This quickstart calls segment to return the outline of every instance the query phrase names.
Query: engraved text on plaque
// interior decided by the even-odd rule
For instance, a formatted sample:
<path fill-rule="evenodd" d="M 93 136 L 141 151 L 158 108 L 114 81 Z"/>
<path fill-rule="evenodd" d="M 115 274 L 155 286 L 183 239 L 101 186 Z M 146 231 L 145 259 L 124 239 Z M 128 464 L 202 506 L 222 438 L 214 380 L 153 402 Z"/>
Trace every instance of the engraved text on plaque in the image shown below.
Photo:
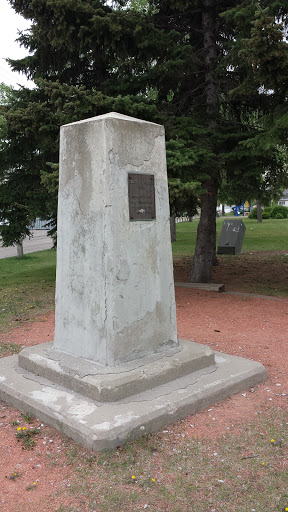
<path fill-rule="evenodd" d="M 130 221 L 149 220 L 153 220 L 156 218 L 155 203 L 155 196 L 154 175 L 136 174 L 128 173 L 128 185 L 129 207 L 129 215 Z"/>

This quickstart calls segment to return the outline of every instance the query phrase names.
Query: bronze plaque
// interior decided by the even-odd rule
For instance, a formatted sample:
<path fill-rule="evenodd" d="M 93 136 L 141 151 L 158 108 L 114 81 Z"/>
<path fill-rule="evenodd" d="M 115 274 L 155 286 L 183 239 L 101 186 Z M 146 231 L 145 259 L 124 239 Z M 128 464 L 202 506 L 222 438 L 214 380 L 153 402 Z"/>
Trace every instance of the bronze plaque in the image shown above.
<path fill-rule="evenodd" d="M 154 175 L 138 174 L 128 173 L 128 186 L 129 208 L 130 221 L 137 221 L 141 220 L 144 221 L 153 220 L 156 218 L 155 201 L 155 196 Z"/>

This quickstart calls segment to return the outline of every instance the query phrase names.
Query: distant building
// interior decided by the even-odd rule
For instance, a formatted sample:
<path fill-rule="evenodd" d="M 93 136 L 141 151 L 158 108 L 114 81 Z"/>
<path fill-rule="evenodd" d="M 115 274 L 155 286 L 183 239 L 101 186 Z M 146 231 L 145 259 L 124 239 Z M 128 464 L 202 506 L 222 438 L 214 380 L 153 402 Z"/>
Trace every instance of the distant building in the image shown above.
<path fill-rule="evenodd" d="M 232 207 L 230 205 L 226 205 L 225 203 L 224 208 L 224 213 L 230 213 L 232 212 L 233 214 Z M 221 203 L 218 207 L 217 205 L 216 211 L 221 214 L 222 213 L 222 209 L 223 205 Z"/>
<path fill-rule="evenodd" d="M 29 227 L 30 229 L 37 230 L 46 230 L 50 229 L 50 225 L 49 227 L 50 222 L 47 220 L 42 220 L 38 218 L 36 218 L 35 222 L 30 226 Z"/>
<path fill-rule="evenodd" d="M 288 207 L 288 189 L 287 189 L 283 191 L 283 194 L 281 198 L 279 199 L 278 204 L 284 206 Z"/>

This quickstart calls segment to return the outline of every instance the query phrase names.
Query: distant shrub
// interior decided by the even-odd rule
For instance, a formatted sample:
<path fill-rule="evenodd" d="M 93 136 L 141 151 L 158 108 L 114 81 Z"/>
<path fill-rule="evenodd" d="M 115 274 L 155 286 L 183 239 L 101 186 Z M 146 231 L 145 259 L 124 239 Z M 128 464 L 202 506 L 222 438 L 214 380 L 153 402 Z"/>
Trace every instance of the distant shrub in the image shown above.
<path fill-rule="evenodd" d="M 288 218 L 288 208 L 284 206 L 280 205 L 277 205 L 273 207 L 265 207 L 262 211 L 262 219 L 266 219 L 270 218 L 279 219 Z M 253 208 L 248 217 L 250 219 L 257 219 L 257 208 Z"/>
<path fill-rule="evenodd" d="M 281 219 L 286 218 L 288 217 L 288 208 L 284 206 L 280 205 L 276 205 L 278 206 L 274 206 L 271 210 L 270 215 L 271 218 Z M 281 216 L 278 215 L 280 214 Z"/>
<path fill-rule="evenodd" d="M 262 213 L 262 219 L 269 219 L 270 217 L 270 212 L 269 212 L 264 209 L 264 211 Z"/>
<path fill-rule="evenodd" d="M 257 208 L 253 208 L 249 214 L 248 217 L 250 219 L 257 219 Z"/>

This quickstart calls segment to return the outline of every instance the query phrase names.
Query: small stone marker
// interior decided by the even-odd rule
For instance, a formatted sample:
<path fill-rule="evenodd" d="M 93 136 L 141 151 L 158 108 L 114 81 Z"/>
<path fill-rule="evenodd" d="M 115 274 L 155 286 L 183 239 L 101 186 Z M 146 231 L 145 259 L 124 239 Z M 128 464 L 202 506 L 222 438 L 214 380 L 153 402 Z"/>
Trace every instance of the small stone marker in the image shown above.
<path fill-rule="evenodd" d="M 242 220 L 238 219 L 224 219 L 223 224 L 219 239 L 217 254 L 226 254 L 235 255 L 241 253 L 242 245 L 246 228 Z"/>
<path fill-rule="evenodd" d="M 111 113 L 61 127 L 56 296 L 56 317 L 54 342 L 26 348 L 18 355 L 0 360 L 0 399 L 36 416 L 88 448 L 100 451 L 113 448 L 178 420 L 238 391 L 254 386 L 265 379 L 267 373 L 261 364 L 222 354 L 215 354 L 209 347 L 177 338 L 176 317 L 171 247 L 164 130 L 162 126 L 115 113 Z M 193 324 L 193 305 L 190 318 Z"/>

